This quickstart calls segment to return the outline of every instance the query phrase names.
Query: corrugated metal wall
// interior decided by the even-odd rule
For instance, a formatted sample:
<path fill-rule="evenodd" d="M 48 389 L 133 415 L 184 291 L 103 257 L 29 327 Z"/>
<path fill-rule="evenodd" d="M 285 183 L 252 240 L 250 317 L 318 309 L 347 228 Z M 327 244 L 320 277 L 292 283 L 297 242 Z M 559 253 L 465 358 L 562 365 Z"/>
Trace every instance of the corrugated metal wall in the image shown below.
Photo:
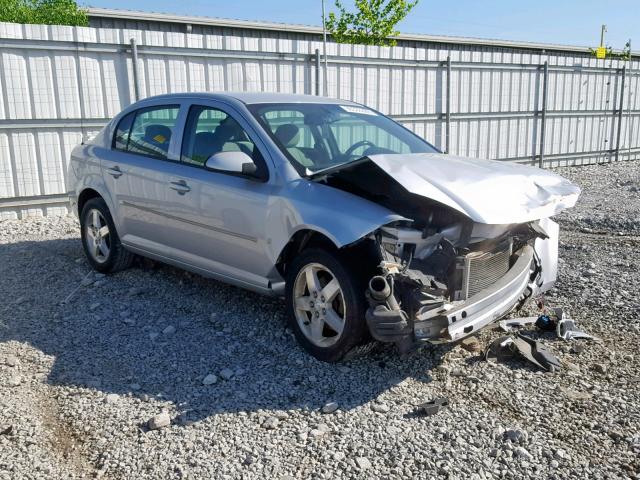
<path fill-rule="evenodd" d="M 111 117 L 135 99 L 130 38 L 138 43 L 140 92 L 142 97 L 170 92 L 197 91 L 259 91 L 316 94 L 316 50 L 323 47 L 317 37 L 295 33 L 220 28 L 219 33 L 191 33 L 165 31 L 8 24 L 0 22 L 0 218 L 65 212 L 65 176 L 70 150 L 84 137 L 92 136 Z M 521 49 L 415 42 L 389 48 L 328 44 L 327 95 L 364 103 L 396 118 L 434 144 L 445 150 L 447 125 L 450 130 L 449 149 L 452 154 L 535 163 L 539 162 L 544 61 L 549 63 L 544 154 L 545 165 L 578 164 L 610 160 L 617 145 L 617 128 L 621 128 L 620 160 L 640 157 L 638 74 L 626 75 L 623 118 L 618 122 L 621 94 L 621 60 L 598 61 L 586 55 L 566 52 L 543 53 Z M 450 60 L 450 77 L 447 73 L 447 56 Z M 631 69 L 639 70 L 635 59 Z M 447 100 L 452 105 L 447 116 Z"/>

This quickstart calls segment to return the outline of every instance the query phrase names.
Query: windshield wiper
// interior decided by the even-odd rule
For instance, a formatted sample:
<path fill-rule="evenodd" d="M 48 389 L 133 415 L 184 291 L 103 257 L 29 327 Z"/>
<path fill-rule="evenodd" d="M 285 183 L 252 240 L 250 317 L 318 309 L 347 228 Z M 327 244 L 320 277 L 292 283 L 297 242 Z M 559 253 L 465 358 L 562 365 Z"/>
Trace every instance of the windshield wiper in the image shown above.
<path fill-rule="evenodd" d="M 354 160 L 349 161 L 323 169 L 316 171 L 309 175 L 306 177 L 311 180 L 330 175 L 346 168 L 350 168 L 356 165 L 369 161 L 369 156 L 364 156 L 358 158 Z"/>

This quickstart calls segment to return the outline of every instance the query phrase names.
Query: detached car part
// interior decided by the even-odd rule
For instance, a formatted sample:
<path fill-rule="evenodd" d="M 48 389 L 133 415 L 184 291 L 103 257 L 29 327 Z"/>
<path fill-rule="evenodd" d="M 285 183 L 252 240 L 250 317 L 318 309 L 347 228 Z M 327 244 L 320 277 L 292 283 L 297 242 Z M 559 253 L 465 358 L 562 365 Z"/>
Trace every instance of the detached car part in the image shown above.
<path fill-rule="evenodd" d="M 568 341 L 575 339 L 584 339 L 599 340 L 599 338 L 589 334 L 579 329 L 576 325 L 573 319 L 570 318 L 568 314 L 561 309 L 555 309 L 558 320 L 556 330 L 558 337 Z"/>
<path fill-rule="evenodd" d="M 417 410 L 417 413 L 422 415 L 431 416 L 436 414 L 444 407 L 449 405 L 449 400 L 445 397 L 438 397 L 434 399 L 424 403 L 419 406 Z"/>
<path fill-rule="evenodd" d="M 509 332 L 534 323 L 538 320 L 538 317 L 526 317 L 522 318 L 518 318 L 502 320 L 499 323 L 500 328 L 505 332 Z"/>
<path fill-rule="evenodd" d="M 485 353 L 485 359 L 490 362 L 503 362 L 516 357 L 520 357 L 534 364 L 540 368 L 547 371 L 553 372 L 561 368 L 560 360 L 550 352 L 539 342 L 521 334 L 517 334 L 517 337 L 504 336 L 497 339 L 489 345 Z"/>

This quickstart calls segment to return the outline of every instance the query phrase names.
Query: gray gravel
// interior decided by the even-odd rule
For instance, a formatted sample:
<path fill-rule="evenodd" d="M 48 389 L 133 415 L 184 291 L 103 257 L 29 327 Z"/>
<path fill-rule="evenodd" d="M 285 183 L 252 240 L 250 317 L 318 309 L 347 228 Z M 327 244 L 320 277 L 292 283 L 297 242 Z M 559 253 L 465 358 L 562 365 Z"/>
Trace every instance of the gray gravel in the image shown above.
<path fill-rule="evenodd" d="M 111 478 L 576 478 L 640 478 L 640 285 L 639 262 L 640 162 L 561 170 L 585 189 L 578 207 L 560 216 L 562 225 L 560 281 L 546 303 L 567 308 L 580 326 L 603 339 L 602 343 L 569 344 L 543 333 L 543 341 L 565 364 L 558 374 L 544 374 L 519 361 L 497 366 L 456 345 L 424 349 L 404 359 L 383 345 L 340 365 L 325 365 L 304 354 L 285 327 L 283 303 L 148 261 L 113 277 L 93 274 L 83 259 L 74 217 L 0 221 L 0 479 L 92 477 Z M 431 418 L 415 414 L 417 405 L 443 395 L 450 403 Z M 478 338 L 483 346 L 501 333 L 489 329 Z"/>

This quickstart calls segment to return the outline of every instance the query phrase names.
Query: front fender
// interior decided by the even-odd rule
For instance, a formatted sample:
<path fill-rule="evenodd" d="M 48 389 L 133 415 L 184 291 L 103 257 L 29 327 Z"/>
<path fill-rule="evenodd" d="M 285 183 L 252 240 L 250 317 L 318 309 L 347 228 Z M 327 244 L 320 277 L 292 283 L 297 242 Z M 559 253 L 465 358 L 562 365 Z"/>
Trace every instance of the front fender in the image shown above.
<path fill-rule="evenodd" d="M 408 219 L 372 202 L 346 192 L 315 182 L 299 179 L 286 186 L 286 195 L 277 195 L 269 209 L 267 225 L 268 252 L 272 261 L 276 262 L 284 248 L 296 232 L 307 229 L 316 231 L 326 236 L 339 248 L 355 242 L 383 225 L 396 221 Z"/>

